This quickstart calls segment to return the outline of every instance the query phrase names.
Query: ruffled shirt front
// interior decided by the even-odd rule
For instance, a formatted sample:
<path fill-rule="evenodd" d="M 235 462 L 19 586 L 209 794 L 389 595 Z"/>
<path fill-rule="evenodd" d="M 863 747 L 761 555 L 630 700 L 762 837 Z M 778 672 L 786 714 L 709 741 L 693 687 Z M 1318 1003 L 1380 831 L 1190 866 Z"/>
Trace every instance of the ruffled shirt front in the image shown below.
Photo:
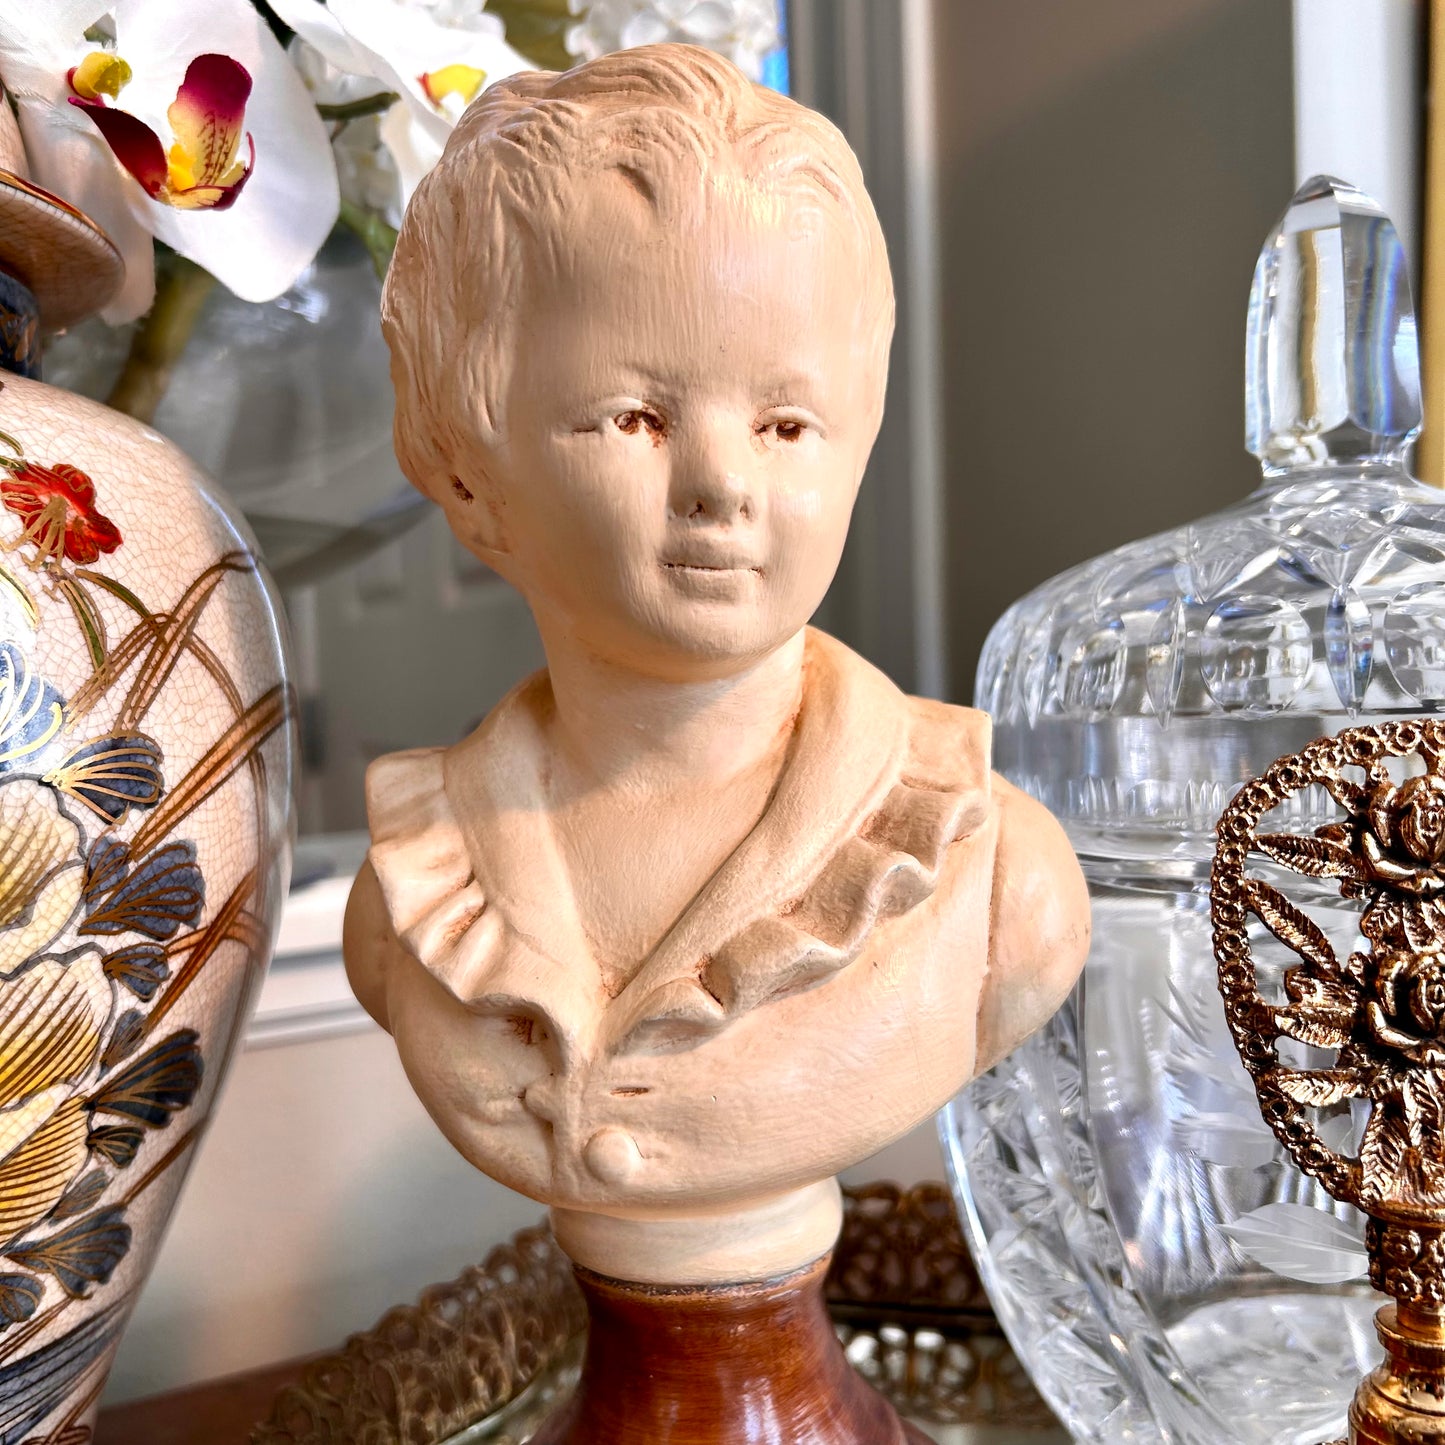
<path fill-rule="evenodd" d="M 478 1026 L 474 1034 L 444 1030 L 476 1052 L 439 1086 L 449 1096 L 479 1093 L 470 1114 L 482 1141 L 465 1153 L 513 1186 L 542 1194 L 534 1161 L 521 1175 L 500 1157 L 519 1149 L 498 1139 L 500 1169 L 492 1167 L 483 1126 L 541 1125 L 554 1195 L 563 1176 L 588 1170 L 618 1186 L 647 1160 L 680 1159 L 681 1144 L 658 1134 L 697 1125 L 667 1106 L 668 1079 L 706 1103 L 730 1068 L 766 1071 L 756 1028 L 743 1029 L 734 1051 L 727 1042 L 745 1021 L 770 1017 L 790 1029 L 829 1004 L 830 984 L 866 965 L 905 968 L 899 924 L 930 903 L 956 845 L 984 832 L 988 843 L 967 871 L 978 876 L 962 951 L 979 957 L 975 996 L 988 949 L 988 890 L 992 845 L 988 718 L 974 710 L 906 697 L 882 674 L 826 634 L 808 632 L 803 701 L 783 771 L 762 817 L 618 991 L 610 993 L 580 924 L 545 798 L 545 673 L 521 685 L 463 743 L 380 758 L 367 775 L 372 863 L 395 941 Z M 400 1029 L 391 1021 L 406 1061 L 409 1030 L 436 1030 L 446 1008 L 433 990 Z M 933 949 L 923 938 L 903 950 Z"/>

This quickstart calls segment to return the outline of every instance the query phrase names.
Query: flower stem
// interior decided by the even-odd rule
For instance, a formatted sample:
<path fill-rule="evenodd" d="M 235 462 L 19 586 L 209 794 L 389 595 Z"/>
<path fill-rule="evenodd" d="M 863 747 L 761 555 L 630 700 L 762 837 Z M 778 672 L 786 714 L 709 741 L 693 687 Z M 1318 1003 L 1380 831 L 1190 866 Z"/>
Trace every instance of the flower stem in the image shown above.
<path fill-rule="evenodd" d="M 329 103 L 318 103 L 316 108 L 323 120 L 334 122 L 347 122 L 370 115 L 384 113 L 401 98 L 396 92 L 386 91 L 347 102 Z"/>
<path fill-rule="evenodd" d="M 397 240 L 397 231 L 384 220 L 344 197 L 341 201 L 338 220 L 355 234 L 367 249 L 378 278 L 384 280 Z"/>
<path fill-rule="evenodd" d="M 159 273 L 155 303 L 132 336 L 127 359 L 107 399 L 110 406 L 145 423 L 151 422 L 170 382 L 171 375 L 190 338 L 202 307 L 216 281 L 212 275 L 194 263 L 176 255 L 167 269 Z"/>

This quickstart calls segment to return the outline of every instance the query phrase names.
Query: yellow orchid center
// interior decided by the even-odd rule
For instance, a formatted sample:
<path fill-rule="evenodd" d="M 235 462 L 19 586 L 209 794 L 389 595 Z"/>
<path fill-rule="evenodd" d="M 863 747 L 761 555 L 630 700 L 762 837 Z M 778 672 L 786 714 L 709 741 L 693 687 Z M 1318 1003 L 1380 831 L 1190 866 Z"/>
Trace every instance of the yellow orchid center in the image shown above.
<path fill-rule="evenodd" d="M 167 158 L 168 182 L 172 194 L 192 191 L 197 184 L 196 159 L 185 147 L 178 143 L 173 143 L 169 150 Z"/>
<path fill-rule="evenodd" d="M 420 82 L 429 100 L 439 108 L 448 97 L 456 96 L 464 106 L 472 101 L 485 83 L 488 72 L 477 67 L 455 62 L 419 76 Z"/>
<path fill-rule="evenodd" d="M 132 78 L 132 69 L 124 59 L 108 51 L 99 50 L 88 53 L 70 74 L 70 84 L 73 91 L 83 99 L 94 100 L 104 96 L 115 99 Z"/>
<path fill-rule="evenodd" d="M 245 130 L 245 109 L 253 86 L 249 72 L 239 62 L 223 54 L 208 52 L 193 58 L 166 116 L 172 130 L 169 146 L 149 123 L 101 99 L 72 95 L 69 103 L 84 109 L 117 159 L 152 199 L 181 210 L 224 210 L 235 202 L 251 173 L 255 159 L 254 140 Z M 71 79 L 73 87 L 80 72 L 79 66 Z"/>

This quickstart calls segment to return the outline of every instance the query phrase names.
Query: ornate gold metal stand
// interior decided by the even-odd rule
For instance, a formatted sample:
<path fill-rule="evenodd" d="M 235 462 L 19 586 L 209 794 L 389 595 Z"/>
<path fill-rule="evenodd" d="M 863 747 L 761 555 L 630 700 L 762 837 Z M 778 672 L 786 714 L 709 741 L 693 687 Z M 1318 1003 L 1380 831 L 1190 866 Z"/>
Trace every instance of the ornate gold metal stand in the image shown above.
<path fill-rule="evenodd" d="M 1212 880 L 1214 945 L 1228 1021 L 1237 1049 L 1254 1082 L 1262 1115 L 1300 1168 L 1334 1196 L 1366 1212 L 1371 1283 L 1394 1299 L 1375 1318 L 1386 1359 L 1359 1387 L 1349 1413 L 1348 1445 L 1445 1445 L 1445 721 L 1431 719 L 1349 729 L 1281 759 L 1240 791 L 1221 817 Z M 1291 876 L 1305 903 L 1328 890 L 1363 904 L 1358 926 L 1364 945 L 1341 958 L 1319 925 L 1282 890 Z M 1260 828 L 1268 814 L 1320 786 L 1344 809 L 1344 819 L 1303 835 Z M 1262 992 L 1247 930 L 1251 914 L 1298 959 L 1269 998 Z M 1365 1100 L 1370 1111 L 1355 1158 L 1328 1147 L 1314 1121 Z M 1336 1054 L 1330 1067 L 1293 1062 L 1303 1049 L 1280 1051 L 1281 1040 Z"/>
<path fill-rule="evenodd" d="M 251 1445 L 522 1445 L 577 1383 L 586 1314 L 570 1262 L 541 1227 L 523 1232 L 454 1281 L 430 1288 L 416 1305 L 395 1307 L 369 1332 L 352 1337 L 338 1353 L 310 1364 L 301 1382 L 280 1391 L 268 1419 L 251 1432 Z M 852 1365 L 901 1412 L 926 1426 L 978 1425 L 1040 1430 L 1057 1424 L 1002 1335 L 965 1244 L 947 1186 L 936 1182 L 907 1188 L 877 1183 L 845 1191 L 845 1220 L 826 1286 L 829 1308 Z"/>

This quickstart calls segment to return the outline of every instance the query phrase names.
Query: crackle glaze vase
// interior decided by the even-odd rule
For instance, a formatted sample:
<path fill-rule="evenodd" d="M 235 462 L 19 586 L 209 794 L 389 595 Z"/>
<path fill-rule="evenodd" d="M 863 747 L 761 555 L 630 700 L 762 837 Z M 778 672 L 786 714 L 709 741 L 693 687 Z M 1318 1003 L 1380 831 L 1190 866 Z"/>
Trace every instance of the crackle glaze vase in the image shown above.
<path fill-rule="evenodd" d="M 96 1400 L 264 969 L 286 883 L 291 754 L 288 700 L 277 611 L 245 535 L 182 454 L 157 434 L 97 404 L 11 374 L 0 388 L 0 1442 L 77 1445 L 89 1439 Z"/>
<path fill-rule="evenodd" d="M 0 1445 L 85 1445 L 121 1332 L 152 1260 L 268 959 L 289 872 L 292 716 L 278 612 L 249 535 L 189 460 L 162 436 L 121 414 L 38 381 L 43 336 L 104 308 L 121 284 L 125 266 L 110 238 L 65 200 L 33 184 L 13 111 L 0 94 Z"/>
<path fill-rule="evenodd" d="M 1387 215 L 1351 186 L 1319 177 L 1298 192 L 1260 256 L 1248 311 L 1246 441 L 1263 466 L 1261 487 L 1233 508 L 1070 569 L 1021 600 L 995 625 L 980 665 L 977 700 L 995 716 L 996 766 L 1063 820 L 1091 885 L 1095 939 L 1071 1002 L 1033 1039 L 951 1106 L 943 1127 L 979 1265 L 1014 1345 L 1075 1440 L 1103 1445 L 1314 1445 L 1339 1436 L 1356 1382 L 1378 1359 L 1361 1215 L 1297 1171 L 1266 1124 L 1226 1026 L 1210 932 L 1209 875 L 1217 821 L 1237 789 L 1275 760 L 1344 727 L 1445 709 L 1445 495 L 1408 475 L 1408 447 L 1421 422 L 1415 319 L 1402 248 Z M 1299 893 L 1341 959 L 1358 947 L 1358 910 L 1342 902 L 1323 839 L 1347 822 L 1335 797 L 1318 785 L 1296 793 L 1264 825 L 1313 871 Z M 1318 1132 L 1328 1147 L 1354 1156 L 1369 1145 L 1364 1101 L 1321 1093 Z M 1396 775 L 1379 795 L 1381 846 L 1411 854 L 1410 788 Z M 1289 952 L 1259 923 L 1251 926 L 1264 985 L 1299 1002 Z M 1327 1067 L 1340 1037 L 1328 1019 L 1280 1049 L 1298 1069 Z M 1418 1034 L 1445 1037 L 1445 999 L 1436 988 L 1406 1021 Z"/>

